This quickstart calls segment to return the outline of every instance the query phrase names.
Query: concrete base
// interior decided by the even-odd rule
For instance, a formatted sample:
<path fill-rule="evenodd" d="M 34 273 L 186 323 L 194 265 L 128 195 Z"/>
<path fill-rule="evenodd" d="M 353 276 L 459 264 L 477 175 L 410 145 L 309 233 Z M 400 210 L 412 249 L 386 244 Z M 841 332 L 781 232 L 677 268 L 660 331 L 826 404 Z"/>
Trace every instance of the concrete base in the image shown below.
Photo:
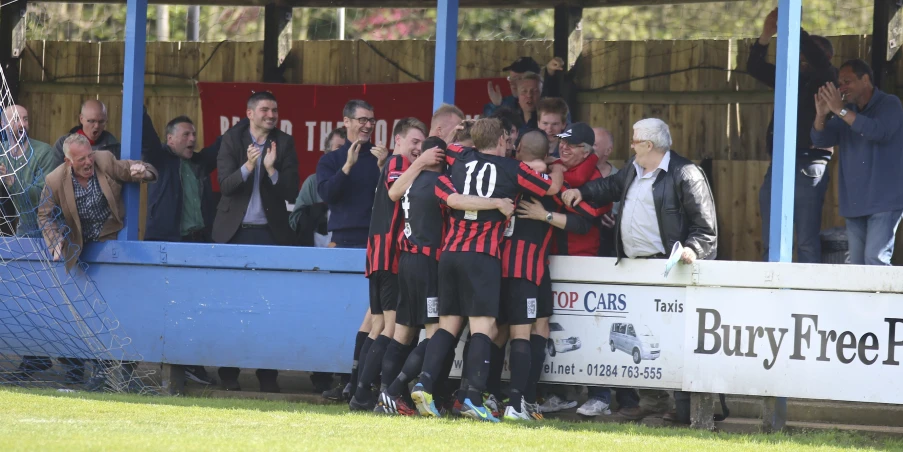
<path fill-rule="evenodd" d="M 700 393 L 691 393 L 690 413 L 691 427 L 696 429 L 700 429 L 712 431 L 715 430 L 714 413 L 714 402 L 716 397 L 714 394 Z"/>

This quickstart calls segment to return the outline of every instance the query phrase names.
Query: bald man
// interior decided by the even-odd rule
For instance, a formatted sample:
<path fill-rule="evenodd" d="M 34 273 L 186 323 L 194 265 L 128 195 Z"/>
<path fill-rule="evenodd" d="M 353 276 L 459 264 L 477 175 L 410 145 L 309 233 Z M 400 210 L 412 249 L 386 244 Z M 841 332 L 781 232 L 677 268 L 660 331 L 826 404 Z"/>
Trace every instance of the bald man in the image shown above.
<path fill-rule="evenodd" d="M 90 99 L 84 102 L 81 107 L 79 117 L 80 124 L 72 129 L 66 134 L 59 138 L 55 145 L 56 166 L 61 165 L 64 159 L 63 143 L 68 136 L 72 134 L 79 134 L 85 136 L 88 140 L 93 150 L 105 150 L 111 152 L 118 160 L 120 157 L 120 144 L 118 139 L 110 133 L 105 130 L 107 123 L 107 108 L 101 101 Z"/>
<path fill-rule="evenodd" d="M 6 215 L 18 217 L 19 223 L 16 232 L 18 236 L 40 236 L 36 223 L 36 211 L 44 185 L 44 177 L 56 168 L 54 152 L 49 144 L 28 137 L 29 123 L 29 113 L 22 105 L 12 105 L 3 110 L 2 123 L 10 125 L 8 134 L 2 136 L 3 147 L 9 151 L 0 157 L 0 178 L 15 207 L 15 212 L 11 212 L 7 207 L 5 211 Z"/>

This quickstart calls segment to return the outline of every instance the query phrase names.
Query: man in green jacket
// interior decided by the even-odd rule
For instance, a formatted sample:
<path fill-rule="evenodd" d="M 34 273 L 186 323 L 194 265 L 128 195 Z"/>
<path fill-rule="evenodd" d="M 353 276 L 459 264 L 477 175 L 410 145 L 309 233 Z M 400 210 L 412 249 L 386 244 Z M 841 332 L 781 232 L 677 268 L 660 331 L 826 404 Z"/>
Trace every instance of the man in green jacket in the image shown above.
<path fill-rule="evenodd" d="M 11 203 L 4 206 L 4 217 L 9 218 L 18 218 L 18 224 L 15 230 L 17 237 L 42 238 L 37 219 L 37 209 L 42 201 L 41 196 L 45 183 L 45 176 L 57 167 L 53 148 L 48 144 L 28 137 L 29 121 L 28 111 L 21 105 L 12 105 L 3 110 L 1 120 L 3 133 L 0 137 L 0 144 L 5 152 L 0 153 L 0 179 Z M 14 375 L 14 379 L 23 380 L 31 379 L 33 373 L 48 370 L 52 367 L 51 358 L 44 356 L 24 356 Z"/>
<path fill-rule="evenodd" d="M 44 186 L 44 177 L 57 167 L 53 148 L 48 144 L 28 137 L 29 122 L 28 111 L 21 105 L 11 105 L 3 111 L 3 123 L 8 125 L 0 139 L 5 152 L 0 155 L 0 177 L 16 211 L 11 213 L 7 207 L 6 217 L 18 217 L 18 224 L 15 235 L 22 237 L 42 237 L 37 222 L 36 210 L 42 201 L 41 196 Z"/>

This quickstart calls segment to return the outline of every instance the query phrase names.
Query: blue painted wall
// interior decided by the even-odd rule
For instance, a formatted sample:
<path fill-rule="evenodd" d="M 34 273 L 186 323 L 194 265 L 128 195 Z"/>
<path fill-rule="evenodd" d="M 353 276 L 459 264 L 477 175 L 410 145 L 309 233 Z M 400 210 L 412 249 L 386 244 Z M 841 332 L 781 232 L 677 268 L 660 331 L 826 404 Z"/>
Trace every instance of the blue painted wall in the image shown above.
<path fill-rule="evenodd" d="M 11 244 L 1 247 L 28 257 L 17 264 L 0 267 L 0 296 L 8 303 L 27 304 L 26 309 L 10 310 L 19 316 L 0 320 L 0 337 L 27 336 L 16 325 L 38 325 L 31 329 L 36 337 L 19 344 L 0 344 L 2 353 L 24 354 L 25 349 L 41 356 L 49 343 L 68 343 L 48 351 L 55 356 L 71 356 L 72 350 L 85 350 L 65 299 L 80 300 L 73 303 L 74 310 L 98 331 L 103 331 L 98 338 L 102 343 L 118 343 L 113 336 L 131 339 L 124 358 L 154 362 L 319 371 L 346 372 L 350 368 L 355 334 L 367 307 L 368 286 L 364 275 L 364 250 L 357 250 L 138 242 L 108 242 L 89 246 L 82 257 L 88 265 L 87 276 L 93 281 L 108 310 L 96 317 L 91 304 L 103 310 L 103 304 L 89 302 L 99 298 L 83 274 L 67 277 L 60 264 L 45 268 L 36 252 L 24 253 L 29 243 L 7 239 Z M 39 339 L 53 331 L 66 331 L 47 342 Z M 69 320 L 56 326 L 44 321 L 44 317 Z M 29 287 L 64 288 L 30 292 Z M 16 279 L 32 282 L 22 290 Z"/>

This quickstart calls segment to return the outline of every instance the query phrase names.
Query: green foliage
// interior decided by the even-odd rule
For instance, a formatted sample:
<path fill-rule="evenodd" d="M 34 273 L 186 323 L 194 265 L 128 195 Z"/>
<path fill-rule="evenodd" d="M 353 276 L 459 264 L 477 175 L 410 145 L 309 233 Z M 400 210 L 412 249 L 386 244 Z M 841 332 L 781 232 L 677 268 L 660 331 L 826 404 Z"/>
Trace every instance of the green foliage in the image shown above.
<path fill-rule="evenodd" d="M 582 27 L 584 39 L 620 40 L 721 39 L 758 36 L 762 20 L 775 3 L 762 1 L 725 2 L 654 6 L 594 8 L 584 9 Z M 124 40 L 125 8 L 124 4 L 83 4 L 29 3 L 28 39 L 95 41 Z M 552 9 L 469 9 L 461 9 L 459 17 L 459 39 L 467 40 L 547 40 L 552 38 L 554 25 Z M 346 11 L 345 38 L 375 40 L 404 39 L 433 39 L 435 35 L 436 9 L 351 9 Z M 832 36 L 866 34 L 871 32 L 872 0 L 806 0 L 804 7 L 803 26 L 813 33 Z M 263 8 L 252 7 L 201 6 L 200 39 L 206 41 L 250 41 L 263 39 Z M 294 8 L 293 33 L 295 39 L 337 39 L 338 33 L 337 8 Z M 148 40 L 155 41 L 158 21 L 169 20 L 169 41 L 186 40 L 187 5 L 168 6 L 168 18 L 157 18 L 158 8 L 151 6 L 148 12 Z"/>

